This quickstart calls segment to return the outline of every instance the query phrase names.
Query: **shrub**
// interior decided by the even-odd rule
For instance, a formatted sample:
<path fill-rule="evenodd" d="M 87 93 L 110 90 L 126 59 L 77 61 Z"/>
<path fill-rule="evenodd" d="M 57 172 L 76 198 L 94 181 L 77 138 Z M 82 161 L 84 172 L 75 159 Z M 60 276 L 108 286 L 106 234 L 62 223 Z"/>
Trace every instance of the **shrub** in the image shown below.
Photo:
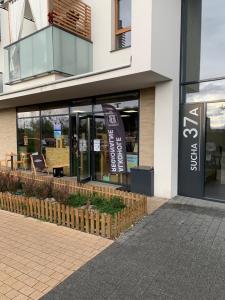
<path fill-rule="evenodd" d="M 8 191 L 7 182 L 8 182 L 8 178 L 7 174 L 3 173 L 0 173 L 0 192 L 1 192 L 3 193 Z"/>
<path fill-rule="evenodd" d="M 73 207 L 80 207 L 88 204 L 89 202 L 89 197 L 87 195 L 83 195 L 79 193 L 75 193 L 77 194 L 71 194 L 68 199 L 68 204 Z"/>
<path fill-rule="evenodd" d="M 52 196 L 52 183 L 50 182 L 39 182 L 41 183 L 36 183 L 34 186 L 34 196 L 39 199 L 44 199 L 53 197 Z"/>
<path fill-rule="evenodd" d="M 22 188 L 21 187 L 20 179 L 14 176 L 10 175 L 10 173 L 8 172 L 6 173 L 0 173 L 0 192 L 7 192 L 7 191 L 12 193 L 16 193 L 18 189 Z"/>
<path fill-rule="evenodd" d="M 95 206 L 101 213 L 107 213 L 113 215 L 118 212 L 125 208 L 126 206 L 123 202 L 121 198 L 119 197 L 114 196 L 109 199 L 106 198 L 102 196 L 95 194 L 91 197 L 91 204 Z"/>
<path fill-rule="evenodd" d="M 35 181 L 33 180 L 29 180 L 24 182 L 23 181 L 22 186 L 24 194 L 28 197 L 35 197 Z"/>
<path fill-rule="evenodd" d="M 11 175 L 6 176 L 8 177 L 7 180 L 8 180 L 7 185 L 7 190 L 12 193 L 16 193 L 20 188 L 21 190 L 21 183 L 19 178 Z"/>
<path fill-rule="evenodd" d="M 52 197 L 58 202 L 63 204 L 68 205 L 69 192 L 68 191 L 66 188 L 53 188 L 52 193 Z"/>

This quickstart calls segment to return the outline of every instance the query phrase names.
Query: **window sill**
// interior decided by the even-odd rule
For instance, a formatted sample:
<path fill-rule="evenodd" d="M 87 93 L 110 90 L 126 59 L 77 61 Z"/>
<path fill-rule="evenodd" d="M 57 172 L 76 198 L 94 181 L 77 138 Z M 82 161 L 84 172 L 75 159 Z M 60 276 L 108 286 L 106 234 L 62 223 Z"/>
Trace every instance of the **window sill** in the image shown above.
<path fill-rule="evenodd" d="M 110 53 L 116 52 L 122 50 L 129 48 L 131 48 L 131 44 L 130 46 L 128 46 L 121 48 L 111 50 Z"/>

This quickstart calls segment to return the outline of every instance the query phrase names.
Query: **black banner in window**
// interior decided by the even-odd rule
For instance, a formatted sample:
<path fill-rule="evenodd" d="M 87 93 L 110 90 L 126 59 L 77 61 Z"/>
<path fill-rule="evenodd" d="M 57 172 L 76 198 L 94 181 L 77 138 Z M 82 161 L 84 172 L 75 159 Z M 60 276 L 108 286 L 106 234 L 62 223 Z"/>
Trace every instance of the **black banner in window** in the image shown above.
<path fill-rule="evenodd" d="M 204 104 L 198 103 L 197 104 L 193 103 L 194 104 L 186 104 L 181 107 L 180 132 L 180 138 L 179 161 L 179 193 L 180 195 L 196 197 L 203 197 L 204 189 L 204 151 L 205 147 L 204 128 L 205 121 Z"/>
<path fill-rule="evenodd" d="M 125 136 L 125 132 L 123 122 L 119 112 L 111 105 L 105 104 L 103 104 L 102 107 L 104 114 L 108 136 L 109 153 L 110 169 L 110 173 L 116 174 L 119 173 L 127 173 L 126 145 Z"/>

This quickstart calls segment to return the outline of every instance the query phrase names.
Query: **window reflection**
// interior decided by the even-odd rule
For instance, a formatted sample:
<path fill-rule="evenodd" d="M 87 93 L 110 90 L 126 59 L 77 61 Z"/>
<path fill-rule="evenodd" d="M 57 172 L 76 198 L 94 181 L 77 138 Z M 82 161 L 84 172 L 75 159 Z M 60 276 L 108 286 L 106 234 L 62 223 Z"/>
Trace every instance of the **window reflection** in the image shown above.
<path fill-rule="evenodd" d="M 42 118 L 42 142 L 41 140 L 42 148 L 42 152 L 45 156 L 46 162 L 49 168 L 58 167 L 60 166 L 64 168 L 64 173 L 69 176 L 69 116 L 50 116 Z"/>
<path fill-rule="evenodd" d="M 225 49 L 225 40 L 224 36 L 225 28 L 225 2 L 222 0 L 185 0 L 184 5 L 183 21 L 184 20 L 183 32 L 186 36 L 183 36 L 183 42 L 184 68 L 183 81 L 187 82 L 190 81 L 198 81 L 200 80 L 225 76 L 225 61 L 224 57 Z"/>
<path fill-rule="evenodd" d="M 199 102 L 205 102 L 223 100 L 225 99 L 225 80 L 219 80 L 217 81 L 213 81 L 195 84 L 187 85 L 183 86 L 183 90 L 185 98 L 186 103 Z"/>
<path fill-rule="evenodd" d="M 18 132 L 17 130 L 18 138 L 18 152 L 19 156 L 24 157 L 24 161 L 23 168 L 26 169 L 30 169 L 31 166 L 30 161 L 30 154 L 38 152 L 39 154 L 40 150 L 40 119 L 38 118 L 28 118 L 24 119 L 18 119 Z"/>

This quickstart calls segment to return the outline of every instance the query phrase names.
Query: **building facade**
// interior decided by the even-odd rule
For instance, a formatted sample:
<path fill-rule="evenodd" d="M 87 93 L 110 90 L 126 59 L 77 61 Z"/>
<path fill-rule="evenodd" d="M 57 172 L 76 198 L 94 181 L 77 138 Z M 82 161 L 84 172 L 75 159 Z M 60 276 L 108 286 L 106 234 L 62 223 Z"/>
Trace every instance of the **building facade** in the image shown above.
<path fill-rule="evenodd" d="M 211 1 L 205 0 L 199 1 L 183 0 L 182 19 L 182 49 L 181 72 L 181 85 L 180 134 L 179 169 L 179 187 L 178 192 L 182 195 L 215 200 L 225 201 L 225 182 L 224 178 L 225 170 L 225 115 L 224 111 L 225 103 L 224 67 L 225 63 L 224 55 L 225 45 L 225 23 L 224 18 L 225 14 L 224 10 L 225 6 L 224 2 L 219 0 Z"/>
<path fill-rule="evenodd" d="M 42 152 L 50 169 L 56 164 L 64 166 L 65 175 L 75 177 L 80 181 L 93 180 L 128 186 L 130 182 L 130 169 L 135 166 L 154 166 L 154 192 L 156 196 L 169 198 L 178 194 L 178 154 L 180 67 L 181 0 L 85 0 L 84 2 L 72 0 L 20 0 L 12 1 L 4 0 L 0 9 L 1 24 L 0 59 L 0 71 L 2 78 L 0 101 L 0 159 L 4 159 L 6 153 L 15 152 L 19 156 L 26 154 L 27 158 L 25 168 L 30 169 L 29 154 Z M 125 134 L 127 169 L 125 173 L 114 173 L 110 171 L 109 160 L 109 140 L 103 108 L 104 103 L 115 108 L 123 123 Z"/>

